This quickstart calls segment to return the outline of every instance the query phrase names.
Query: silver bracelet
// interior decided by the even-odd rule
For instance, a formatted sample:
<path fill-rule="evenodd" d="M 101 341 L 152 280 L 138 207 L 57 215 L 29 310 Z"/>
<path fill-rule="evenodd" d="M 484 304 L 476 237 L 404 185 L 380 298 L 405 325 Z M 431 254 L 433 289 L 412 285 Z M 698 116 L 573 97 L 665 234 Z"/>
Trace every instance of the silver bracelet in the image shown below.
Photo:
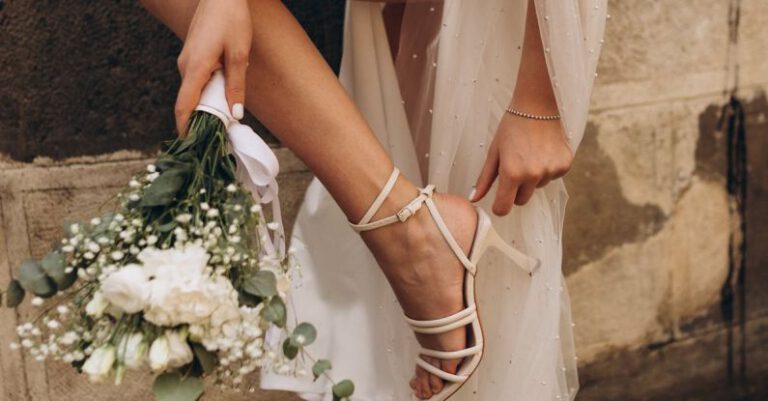
<path fill-rule="evenodd" d="M 506 112 L 520 117 L 537 120 L 556 120 L 560 119 L 560 115 L 536 115 L 516 110 L 510 106 L 506 108 Z"/>

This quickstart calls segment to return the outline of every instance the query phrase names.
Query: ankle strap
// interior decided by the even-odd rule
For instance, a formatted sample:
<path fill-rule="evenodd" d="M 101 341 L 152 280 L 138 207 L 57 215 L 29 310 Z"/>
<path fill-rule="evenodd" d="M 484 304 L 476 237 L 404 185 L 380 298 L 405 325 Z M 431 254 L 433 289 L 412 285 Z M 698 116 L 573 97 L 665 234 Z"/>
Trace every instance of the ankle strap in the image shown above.
<path fill-rule="evenodd" d="M 371 222 L 372 218 L 379 209 L 391 191 L 395 184 L 399 175 L 399 170 L 396 167 L 384 187 L 360 221 L 356 224 L 350 223 L 350 225 L 354 231 L 359 232 L 371 230 L 398 222 L 404 222 L 418 211 L 424 202 L 431 197 L 434 191 L 434 186 L 430 185 L 420 190 L 419 195 L 394 215 L 390 216 Z"/>

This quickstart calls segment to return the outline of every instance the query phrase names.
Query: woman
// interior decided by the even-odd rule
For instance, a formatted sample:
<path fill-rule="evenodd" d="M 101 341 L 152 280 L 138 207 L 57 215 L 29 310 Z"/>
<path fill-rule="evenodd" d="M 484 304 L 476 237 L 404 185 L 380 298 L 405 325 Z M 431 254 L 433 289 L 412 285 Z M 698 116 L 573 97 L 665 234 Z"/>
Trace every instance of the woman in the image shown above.
<path fill-rule="evenodd" d="M 245 106 L 312 170 L 317 178 L 310 186 L 297 220 L 292 248 L 304 271 L 293 292 L 293 308 L 301 319 L 314 322 L 322 335 L 310 350 L 334 361 L 333 375 L 353 378 L 358 400 L 403 400 L 413 396 L 433 400 L 540 400 L 573 399 L 577 386 L 569 307 L 561 271 L 561 224 L 567 196 L 560 177 L 567 172 L 583 131 L 605 17 L 605 0 L 488 0 L 416 1 L 397 6 L 352 0 L 348 5 L 341 76 L 343 88 L 291 15 L 278 0 L 144 0 L 145 6 L 186 42 L 178 61 L 182 79 L 176 107 L 177 125 L 181 133 L 211 72 L 223 67 L 227 80 L 227 97 L 234 116 L 241 119 Z M 327 383 L 264 372 L 261 386 L 296 391 L 308 400 L 331 399 Z M 494 212 L 493 225 L 513 248 L 495 242 L 508 256 L 492 253 L 479 264 L 476 289 L 473 283 L 479 247 L 491 238 L 486 213 L 476 210 L 470 201 Z M 519 250 L 538 260 L 538 270 L 529 276 L 524 269 L 533 269 Z M 416 189 L 423 177 L 441 192 Z M 361 234 L 362 242 L 345 226 L 345 216 Z M 379 228 L 365 224 L 388 218 Z"/>

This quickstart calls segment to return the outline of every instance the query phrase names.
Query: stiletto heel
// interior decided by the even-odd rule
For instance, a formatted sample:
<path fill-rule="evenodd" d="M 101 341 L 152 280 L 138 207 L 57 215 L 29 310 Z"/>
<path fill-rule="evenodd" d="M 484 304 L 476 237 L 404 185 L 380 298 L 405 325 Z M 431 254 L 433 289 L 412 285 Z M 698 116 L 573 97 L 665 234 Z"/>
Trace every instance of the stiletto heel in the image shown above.
<path fill-rule="evenodd" d="M 525 254 L 504 241 L 492 225 L 491 220 L 487 213 L 481 209 L 477 208 L 478 216 L 478 226 L 477 230 L 479 234 L 485 231 L 484 235 L 476 235 L 476 240 L 480 240 L 480 248 L 472 255 L 477 257 L 471 260 L 476 263 L 485 252 L 491 247 L 497 249 L 514 262 L 519 267 L 531 276 L 537 271 L 540 266 L 539 260 Z"/>
<path fill-rule="evenodd" d="M 477 208 L 478 224 L 470 253 L 466 256 L 449 230 L 432 199 L 434 186 L 430 185 L 420 190 L 419 195 L 394 215 L 374 221 L 370 221 L 391 191 L 399 175 L 399 170 L 395 168 L 386 184 L 358 224 L 349 223 L 356 232 L 371 230 L 400 222 L 404 222 L 425 205 L 440 232 L 455 255 L 465 268 L 464 291 L 465 308 L 455 314 L 434 320 L 417 320 L 405 317 L 406 321 L 415 333 L 430 334 L 441 334 L 465 326 L 470 329 L 472 344 L 463 350 L 453 351 L 440 351 L 421 347 L 415 363 L 428 372 L 442 379 L 447 383 L 443 390 L 424 401 L 444 401 L 451 397 L 475 372 L 483 355 L 484 345 L 484 337 L 477 304 L 477 291 L 475 283 L 476 265 L 484 253 L 491 247 L 498 249 L 524 270 L 531 275 L 538 269 L 539 261 L 521 252 L 505 242 L 493 228 L 490 217 L 482 210 Z M 448 373 L 424 360 L 421 356 L 429 356 L 441 359 L 453 359 L 464 358 L 455 374 Z M 412 394 L 412 401 L 423 401 L 417 397 Z"/>

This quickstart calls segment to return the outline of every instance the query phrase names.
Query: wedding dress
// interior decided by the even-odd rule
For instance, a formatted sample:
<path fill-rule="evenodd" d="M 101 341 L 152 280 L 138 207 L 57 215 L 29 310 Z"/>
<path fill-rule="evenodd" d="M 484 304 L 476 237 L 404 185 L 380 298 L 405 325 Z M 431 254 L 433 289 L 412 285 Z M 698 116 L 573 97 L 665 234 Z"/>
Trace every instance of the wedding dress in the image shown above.
<path fill-rule="evenodd" d="M 522 46 L 527 0 L 448 0 L 444 2 L 414 2 L 406 3 L 397 55 L 393 61 L 380 2 L 348 1 L 340 79 L 399 168 L 412 181 L 436 184 L 438 190 L 468 195 L 480 171 L 495 130 L 514 89 Z M 316 178 L 308 187 L 291 239 L 291 249 L 300 266 L 300 274 L 294 277 L 289 310 L 290 320 L 309 321 L 317 326 L 320 337 L 308 348 L 314 356 L 332 360 L 331 376 L 338 380 L 350 377 L 355 383 L 354 401 L 401 401 L 410 399 L 409 380 L 413 374 L 417 343 L 388 284 L 360 237 L 348 227 L 345 216 Z M 578 383 L 568 294 L 561 271 L 563 215 L 568 195 L 560 178 L 537 190 L 527 205 L 513 208 L 511 215 L 493 220 L 503 237 L 520 250 L 542 261 L 540 270 L 530 279 L 522 270 L 503 266 L 510 261 L 495 253 L 482 260 L 484 274 L 478 276 L 478 293 L 486 334 L 486 351 L 478 370 L 451 399 L 455 401 L 548 400 L 573 400 L 578 389 Z M 565 132 L 575 152 L 583 134 L 606 15 L 606 0 L 534 0 L 547 61 Z M 327 379 L 300 378 L 263 371 L 260 387 L 293 391 L 309 401 L 333 399 Z M 493 192 L 481 203 L 488 211 Z M 272 341 L 279 341 L 274 331 Z"/>

